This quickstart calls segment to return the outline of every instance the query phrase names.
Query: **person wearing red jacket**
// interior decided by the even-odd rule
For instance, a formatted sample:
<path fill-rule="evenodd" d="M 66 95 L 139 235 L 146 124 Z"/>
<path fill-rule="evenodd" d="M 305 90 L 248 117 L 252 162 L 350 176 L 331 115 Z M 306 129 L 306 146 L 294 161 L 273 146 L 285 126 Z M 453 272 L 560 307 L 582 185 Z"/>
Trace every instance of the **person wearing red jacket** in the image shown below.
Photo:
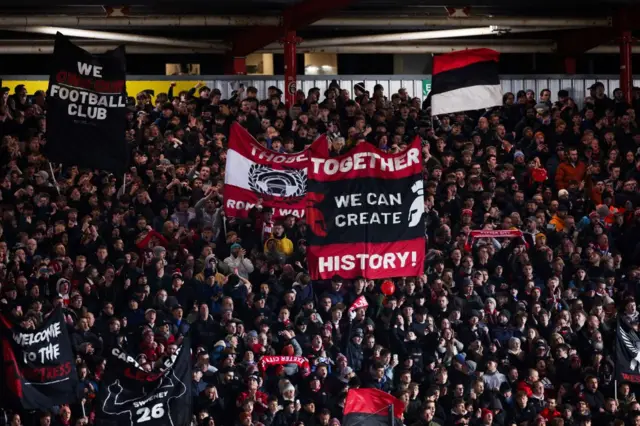
<path fill-rule="evenodd" d="M 562 416 L 561 412 L 557 408 L 557 401 L 555 396 L 550 396 L 546 398 L 546 402 L 547 406 L 539 413 L 545 420 L 550 421 L 555 418 Z"/>
<path fill-rule="evenodd" d="M 578 151 L 574 148 L 568 149 L 567 161 L 560 164 L 556 172 L 555 179 L 556 187 L 558 190 L 567 188 L 570 181 L 574 181 L 579 182 L 583 181 L 587 172 L 591 173 L 584 162 L 578 159 Z"/>
<path fill-rule="evenodd" d="M 526 379 L 519 382 L 516 387 L 516 391 L 524 391 L 529 399 L 533 393 L 533 389 L 532 388 L 533 384 L 539 380 L 538 372 L 534 369 L 529 369 L 528 373 L 528 377 Z"/>
<path fill-rule="evenodd" d="M 240 393 L 237 399 L 236 404 L 240 408 L 246 400 L 252 400 L 254 403 L 254 411 L 260 415 L 264 413 L 267 408 L 268 400 L 268 395 L 258 390 L 259 388 L 259 379 L 257 375 L 252 375 L 247 378 L 247 391 Z"/>

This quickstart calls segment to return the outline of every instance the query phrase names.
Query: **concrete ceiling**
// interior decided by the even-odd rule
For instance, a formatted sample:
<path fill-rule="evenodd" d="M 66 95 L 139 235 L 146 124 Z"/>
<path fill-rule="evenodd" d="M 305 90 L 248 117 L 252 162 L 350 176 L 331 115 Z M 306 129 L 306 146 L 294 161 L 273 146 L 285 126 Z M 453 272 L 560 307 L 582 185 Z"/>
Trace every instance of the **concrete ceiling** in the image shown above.
<path fill-rule="evenodd" d="M 358 18 L 364 20 L 362 25 L 341 26 L 303 25 L 298 31 L 298 35 L 306 39 L 392 33 L 405 31 L 449 28 L 449 25 L 410 28 L 405 26 L 373 27 L 365 23 L 367 19 L 400 17 L 422 19 L 448 16 L 445 6 L 459 8 L 470 6 L 471 16 L 479 18 L 521 17 L 534 18 L 604 18 L 615 15 L 622 7 L 639 5 L 639 0 L 537 0 L 533 2 L 521 2 L 510 0 L 450 0 L 445 3 L 441 0 L 346 0 L 349 4 L 340 10 L 325 13 L 324 18 Z M 327 2 L 333 0 L 180 0 L 140 0 L 132 1 L 120 0 L 117 7 L 128 4 L 128 15 L 132 17 L 164 16 L 168 17 L 185 16 L 242 16 L 281 17 L 284 11 L 304 1 Z M 10 4 L 0 3 L 0 19 L 10 20 L 12 16 L 43 16 L 48 15 L 78 17 L 104 17 L 103 1 L 81 0 L 58 1 L 40 0 L 21 0 Z M 197 27 L 192 26 L 176 27 L 143 27 L 129 26 L 125 28 L 93 28 L 102 31 L 119 31 L 149 36 L 161 36 L 192 40 L 223 40 L 230 41 L 249 30 L 245 28 L 217 26 Z M 51 36 L 7 31 L 0 28 L 0 42 L 10 40 L 51 40 Z M 568 31 L 555 31 L 555 34 L 540 32 L 502 35 L 501 39 L 548 39 Z M 17 21 L 16 25 L 24 25 Z"/>
<path fill-rule="evenodd" d="M 519 2 L 511 0 L 452 0 L 444 2 L 440 0 L 357 0 L 344 10 L 338 13 L 339 16 L 370 16 L 386 14 L 409 16 L 442 16 L 446 14 L 445 7 L 461 7 L 470 6 L 474 15 L 493 15 L 497 16 L 517 14 L 535 16 L 601 16 L 611 10 L 622 6 L 638 4 L 638 0 L 595 0 L 571 1 L 537 0 L 533 2 Z M 302 0 L 182 0 L 178 3 L 174 0 L 138 0 L 136 1 L 119 1 L 117 5 L 128 5 L 132 15 L 164 14 L 197 14 L 244 15 L 259 14 L 276 15 L 284 9 Z M 45 14 L 93 15 L 101 14 L 104 1 L 84 0 L 57 1 L 39 0 L 23 0 L 9 4 L 0 4 L 0 11 L 3 15 L 28 13 Z"/>

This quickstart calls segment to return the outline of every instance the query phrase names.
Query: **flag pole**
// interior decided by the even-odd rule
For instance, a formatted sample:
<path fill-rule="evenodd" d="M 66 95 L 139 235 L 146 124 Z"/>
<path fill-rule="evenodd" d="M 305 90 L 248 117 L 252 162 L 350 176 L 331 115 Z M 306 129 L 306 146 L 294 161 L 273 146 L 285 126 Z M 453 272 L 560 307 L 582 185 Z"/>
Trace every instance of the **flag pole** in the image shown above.
<path fill-rule="evenodd" d="M 54 170 L 51 162 L 49 162 L 49 166 L 51 174 L 51 178 L 56 188 L 58 195 L 60 195 L 61 194 L 60 189 L 54 174 Z"/>
<path fill-rule="evenodd" d="M 614 382 L 614 398 L 617 404 L 618 400 L 618 392 L 617 379 L 615 379 Z"/>

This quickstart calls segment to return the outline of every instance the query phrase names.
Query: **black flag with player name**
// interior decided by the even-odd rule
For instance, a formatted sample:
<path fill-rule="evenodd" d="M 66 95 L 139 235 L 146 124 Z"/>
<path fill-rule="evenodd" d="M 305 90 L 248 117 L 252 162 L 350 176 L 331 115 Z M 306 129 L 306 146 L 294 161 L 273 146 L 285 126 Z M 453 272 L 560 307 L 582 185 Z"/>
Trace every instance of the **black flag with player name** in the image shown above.
<path fill-rule="evenodd" d="M 107 359 L 107 365 L 99 393 L 96 426 L 186 426 L 190 424 L 192 413 L 190 346 L 186 337 L 177 354 L 166 360 L 161 369 L 150 372 L 144 371 L 131 355 L 118 348 L 113 348 Z"/>
<path fill-rule="evenodd" d="M 76 392 L 78 381 L 70 339 L 62 309 L 58 307 L 36 328 L 31 328 L 25 323 L 16 324 L 4 314 L 0 314 L 0 337 L 2 348 L 2 400 L 3 405 L 13 408 L 20 406 L 27 410 L 49 410 L 54 406 L 76 402 L 77 396 Z"/>
<path fill-rule="evenodd" d="M 634 383 L 640 383 L 640 339 L 635 330 L 619 320 L 617 325 L 616 342 L 616 372 L 619 380 Z"/>

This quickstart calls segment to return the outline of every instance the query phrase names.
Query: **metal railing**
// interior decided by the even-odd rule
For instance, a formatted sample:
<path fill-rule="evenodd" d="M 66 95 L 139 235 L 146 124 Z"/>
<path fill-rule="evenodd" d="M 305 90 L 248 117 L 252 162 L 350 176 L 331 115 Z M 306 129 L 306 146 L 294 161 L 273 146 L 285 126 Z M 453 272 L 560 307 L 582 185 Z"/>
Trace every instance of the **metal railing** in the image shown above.
<path fill-rule="evenodd" d="M 537 95 L 544 89 L 549 89 L 552 94 L 552 101 L 556 99 L 558 91 L 562 89 L 567 90 L 572 98 L 581 106 L 585 97 L 589 95 L 589 88 L 596 82 L 602 82 L 608 95 L 612 96 L 613 90 L 619 87 L 619 76 L 611 75 L 501 75 L 501 84 L 504 92 L 511 92 L 515 93 L 519 90 L 533 90 Z M 384 88 L 385 94 L 389 96 L 404 87 L 410 96 L 424 98 L 426 94 L 425 88 L 431 81 L 431 75 L 340 75 L 334 76 L 323 75 L 319 76 L 298 76 L 298 88 L 307 93 L 311 88 L 318 87 L 323 94 L 334 79 L 342 87 L 352 92 L 355 83 L 364 82 L 366 90 L 373 92 L 374 85 L 379 84 Z M 159 87 L 163 87 L 165 82 L 176 81 L 190 81 L 199 80 L 204 82 L 208 87 L 220 90 L 224 99 L 230 97 L 232 92 L 242 84 L 246 87 L 251 86 L 258 88 L 258 98 L 266 96 L 268 87 L 275 86 L 284 91 L 284 76 L 213 76 L 209 75 L 195 76 L 168 76 L 128 75 L 128 81 L 153 83 Z M 10 75 L 1 77 L 5 81 L 47 81 L 49 76 L 37 75 L 23 76 Z M 634 80 L 634 86 L 640 86 L 640 76 Z"/>

